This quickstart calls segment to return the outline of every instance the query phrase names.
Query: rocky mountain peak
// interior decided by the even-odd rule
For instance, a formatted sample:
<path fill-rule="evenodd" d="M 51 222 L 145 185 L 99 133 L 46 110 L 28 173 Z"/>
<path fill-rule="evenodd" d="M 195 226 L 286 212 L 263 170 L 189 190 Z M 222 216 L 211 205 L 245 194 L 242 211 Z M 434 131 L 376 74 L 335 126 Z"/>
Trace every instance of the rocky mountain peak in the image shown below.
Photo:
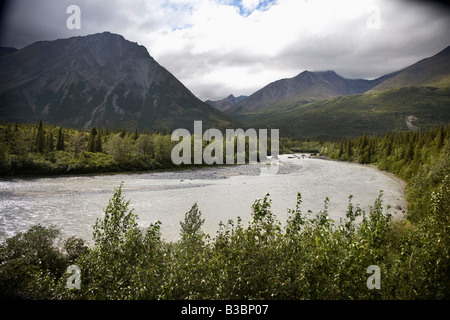
<path fill-rule="evenodd" d="M 172 129 L 185 125 L 187 121 L 199 120 L 210 121 L 214 123 L 228 123 L 228 118 L 196 98 L 183 84 L 152 58 L 145 47 L 129 41 L 120 35 L 107 32 L 96 34 L 52 41 L 39 41 L 0 59 L 0 107 L 3 121 L 36 121 L 41 120 L 59 125 L 82 127 L 100 126 L 111 127 L 131 126 L 149 130 L 155 130 L 163 128 Z"/>

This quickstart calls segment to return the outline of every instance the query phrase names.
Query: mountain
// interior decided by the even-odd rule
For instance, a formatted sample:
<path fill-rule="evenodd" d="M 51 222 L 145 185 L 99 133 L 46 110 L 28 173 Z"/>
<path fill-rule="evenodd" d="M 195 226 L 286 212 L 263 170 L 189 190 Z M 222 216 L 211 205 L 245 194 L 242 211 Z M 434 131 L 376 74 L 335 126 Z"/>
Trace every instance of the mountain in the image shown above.
<path fill-rule="evenodd" d="M 233 120 L 200 100 L 169 72 L 155 61 L 144 47 L 126 40 L 120 35 L 105 32 L 97 34 L 52 41 L 39 41 L 0 58 L 0 120 L 11 122 L 35 122 L 41 119 L 45 122 L 61 126 L 87 128 L 92 126 L 136 128 L 150 130 L 184 128 L 191 130 L 194 120 L 202 120 L 205 126 L 221 128 L 231 125 Z"/>
<path fill-rule="evenodd" d="M 256 128 L 279 129 L 280 136 L 302 139 L 337 140 L 352 137 L 358 137 L 365 133 L 369 135 L 384 134 L 389 131 L 416 130 L 421 127 L 425 130 L 450 123 L 450 88 L 418 87 L 404 87 L 380 92 L 343 96 L 306 104 L 298 104 L 279 106 L 241 115 L 239 118 L 241 122 L 246 124 L 248 128 Z"/>
<path fill-rule="evenodd" d="M 384 90 L 404 87 L 419 86 L 446 87 L 450 87 L 450 46 L 433 56 L 424 59 L 400 71 L 394 76 L 382 82 L 373 88 L 370 92 L 379 92 Z"/>
<path fill-rule="evenodd" d="M 364 91 L 364 86 L 359 87 L 364 93 L 354 94 L 346 94 L 313 102 L 308 102 L 298 96 L 294 96 L 290 99 L 279 100 L 263 108 L 232 114 L 249 128 L 279 128 L 281 136 L 287 136 L 297 138 L 320 139 L 340 139 L 360 136 L 365 132 L 370 135 L 381 134 L 391 131 L 426 129 L 450 123 L 450 46 L 439 53 L 429 58 L 424 59 L 402 70 L 384 76 L 373 81 L 363 82 L 369 90 Z M 356 88 L 355 93 L 360 89 Z M 239 104 L 233 107 L 238 108 Z M 241 103 L 251 98 L 251 96 Z"/>
<path fill-rule="evenodd" d="M 214 101 L 209 100 L 205 101 L 206 103 L 215 108 L 223 112 L 246 98 L 248 97 L 242 95 L 238 97 L 236 97 L 232 94 L 227 97 L 223 99 Z"/>
<path fill-rule="evenodd" d="M 1 56 L 7 55 L 16 51 L 17 51 L 17 49 L 12 47 L 0 47 L 0 57 L 3 57 Z"/>
<path fill-rule="evenodd" d="M 305 71 L 292 78 L 279 80 L 271 83 L 225 111 L 228 114 L 243 114 L 263 109 L 274 105 L 287 104 L 294 101 L 304 103 L 322 100 L 335 97 L 362 93 L 369 90 L 388 78 L 394 76 L 394 74 L 389 75 L 373 80 L 355 79 L 357 80 L 347 79 L 340 76 L 333 71 L 317 72 Z"/>

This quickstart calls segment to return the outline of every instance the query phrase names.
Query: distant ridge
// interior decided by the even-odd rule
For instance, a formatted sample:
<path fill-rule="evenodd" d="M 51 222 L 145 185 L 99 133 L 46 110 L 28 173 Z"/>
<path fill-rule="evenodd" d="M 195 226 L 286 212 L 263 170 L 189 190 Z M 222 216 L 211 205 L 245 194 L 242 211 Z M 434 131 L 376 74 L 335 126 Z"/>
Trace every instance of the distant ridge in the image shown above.
<path fill-rule="evenodd" d="M 279 104 L 288 103 L 292 101 L 298 101 L 304 103 L 323 100 L 334 97 L 363 93 L 369 90 L 388 78 L 394 76 L 394 74 L 384 76 L 374 80 L 354 79 L 346 79 L 340 76 L 333 71 L 313 72 L 309 71 L 305 71 L 292 78 L 279 80 L 271 83 L 254 93 L 244 100 L 228 109 L 225 112 L 229 114 L 240 114 L 257 111 L 268 107 L 275 104 Z"/>
<path fill-rule="evenodd" d="M 238 97 L 233 96 L 232 94 L 227 97 L 223 99 L 214 101 L 209 100 L 205 101 L 207 103 L 213 107 L 221 111 L 224 111 L 228 109 L 243 100 L 248 97 L 242 95 Z"/>
<path fill-rule="evenodd" d="M 449 46 L 437 54 L 431 57 L 423 59 L 412 65 L 400 71 L 393 77 L 382 82 L 371 90 L 371 92 L 379 92 L 384 90 L 398 88 L 402 87 L 421 86 L 448 87 L 450 86 L 450 46 Z"/>

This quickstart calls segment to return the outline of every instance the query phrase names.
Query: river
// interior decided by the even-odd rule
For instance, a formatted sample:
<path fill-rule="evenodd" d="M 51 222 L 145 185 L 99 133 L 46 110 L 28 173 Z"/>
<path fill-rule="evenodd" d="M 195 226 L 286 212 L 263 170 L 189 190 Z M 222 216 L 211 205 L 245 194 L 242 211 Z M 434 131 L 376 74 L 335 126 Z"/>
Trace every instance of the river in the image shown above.
<path fill-rule="evenodd" d="M 213 238 L 216 234 L 220 221 L 226 222 L 230 219 L 236 221 L 239 215 L 245 227 L 251 218 L 251 206 L 255 199 L 262 198 L 268 192 L 272 201 L 272 209 L 282 223 L 286 222 L 288 208 L 295 208 L 297 191 L 301 193 L 303 202 L 301 208 L 304 213 L 311 209 L 314 214 L 323 209 L 323 204 L 326 196 L 330 200 L 328 209 L 330 217 L 338 223 L 341 217 L 345 217 L 349 195 L 353 195 L 353 205 L 359 204 L 364 210 L 368 210 L 383 189 L 384 206 L 390 205 L 389 213 L 396 217 L 404 216 L 405 201 L 403 183 L 390 174 L 382 172 L 371 166 L 317 159 L 306 157 L 281 155 L 279 174 L 261 175 L 258 165 L 245 165 L 225 167 L 210 167 L 180 171 L 127 174 L 70 176 L 22 179 L 0 179 L 0 242 L 39 223 L 45 226 L 54 225 L 60 229 L 62 240 L 73 235 L 91 243 L 93 227 L 97 218 L 102 218 L 106 207 L 115 189 L 123 182 L 123 196 L 130 201 L 130 207 L 138 217 L 138 224 L 143 228 L 159 219 L 162 223 L 161 227 L 162 237 L 167 241 L 176 241 L 179 237 L 180 223 L 193 204 L 197 202 L 205 222 L 202 230 Z"/>

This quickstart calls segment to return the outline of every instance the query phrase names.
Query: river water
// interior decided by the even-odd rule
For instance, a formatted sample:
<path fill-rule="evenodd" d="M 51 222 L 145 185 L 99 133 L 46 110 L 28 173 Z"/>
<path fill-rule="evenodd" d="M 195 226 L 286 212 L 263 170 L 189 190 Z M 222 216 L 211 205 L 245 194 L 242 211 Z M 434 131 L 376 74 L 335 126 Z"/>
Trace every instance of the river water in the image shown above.
<path fill-rule="evenodd" d="M 330 200 L 328 209 L 330 217 L 338 223 L 341 217 L 345 217 L 349 195 L 353 195 L 353 203 L 368 211 L 382 189 L 384 205 L 390 205 L 389 213 L 396 217 L 402 217 L 405 200 L 402 183 L 393 176 L 371 167 L 349 163 L 315 159 L 309 157 L 281 155 L 278 174 L 261 175 L 258 165 L 247 165 L 224 167 L 212 167 L 171 172 L 162 172 L 131 174 L 68 176 L 61 177 L 22 179 L 0 179 L 0 242 L 34 225 L 55 226 L 59 228 L 63 239 L 73 235 L 82 238 L 91 244 L 93 227 L 97 218 L 102 218 L 106 207 L 116 188 L 123 182 L 123 196 L 130 201 L 130 206 L 138 217 L 138 225 L 145 227 L 157 220 L 162 222 L 161 229 L 163 238 L 168 241 L 175 241 L 179 238 L 180 222 L 196 201 L 205 221 L 202 230 L 214 238 L 221 220 L 225 223 L 230 219 L 236 222 L 239 215 L 245 227 L 251 218 L 251 206 L 255 200 L 269 193 L 272 200 L 272 209 L 282 223 L 286 222 L 288 208 L 295 208 L 297 191 L 301 193 L 303 202 L 301 208 L 304 213 L 311 209 L 314 214 L 323 209 L 323 204 L 326 196 Z"/>

